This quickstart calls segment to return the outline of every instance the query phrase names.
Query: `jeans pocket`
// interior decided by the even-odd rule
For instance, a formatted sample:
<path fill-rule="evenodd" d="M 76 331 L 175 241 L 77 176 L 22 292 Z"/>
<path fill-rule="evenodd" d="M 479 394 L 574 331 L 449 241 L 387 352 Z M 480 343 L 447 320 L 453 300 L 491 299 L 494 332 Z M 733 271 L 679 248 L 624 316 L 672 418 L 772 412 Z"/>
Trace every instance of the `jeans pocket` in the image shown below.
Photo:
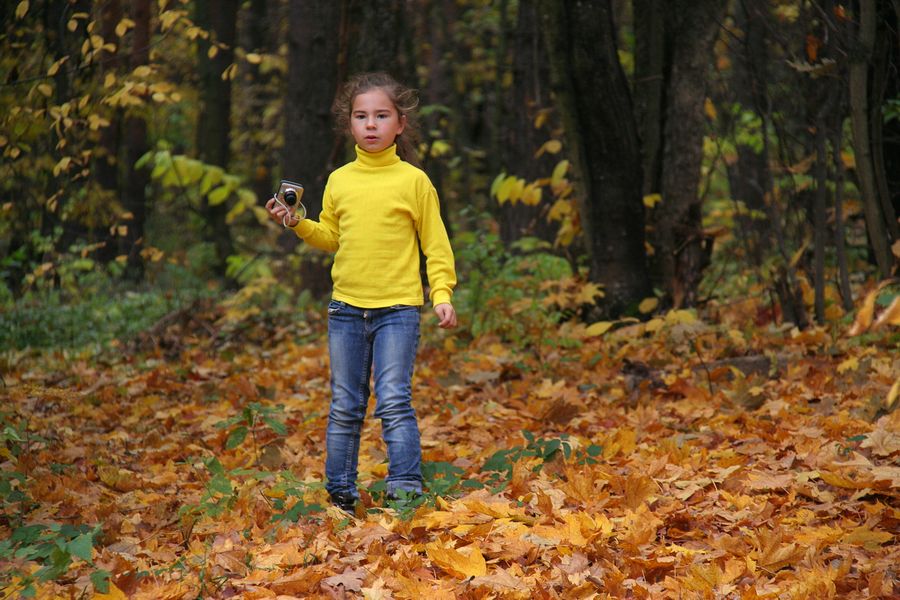
<path fill-rule="evenodd" d="M 329 303 L 327 310 L 329 315 L 337 315 L 346 307 L 346 303 L 341 301 L 331 300 Z"/>

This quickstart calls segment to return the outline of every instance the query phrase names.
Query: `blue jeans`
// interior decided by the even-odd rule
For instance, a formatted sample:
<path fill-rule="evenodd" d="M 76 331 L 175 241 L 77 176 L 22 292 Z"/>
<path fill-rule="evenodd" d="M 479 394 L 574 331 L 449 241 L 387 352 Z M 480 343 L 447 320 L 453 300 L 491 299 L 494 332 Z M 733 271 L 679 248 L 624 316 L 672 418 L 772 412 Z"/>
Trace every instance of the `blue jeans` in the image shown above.
<path fill-rule="evenodd" d="M 332 495 L 338 494 L 358 497 L 356 486 L 360 437 L 370 393 L 369 380 L 374 368 L 374 384 L 376 400 L 375 417 L 382 420 L 382 436 L 386 444 L 389 466 L 386 481 L 387 493 L 393 493 L 399 490 L 422 492 L 420 435 L 415 412 L 411 404 L 411 382 L 419 338 L 419 307 L 402 305 L 387 308 L 363 309 L 338 301 L 331 301 L 328 308 L 329 344 L 332 398 L 326 435 L 326 489 Z"/>

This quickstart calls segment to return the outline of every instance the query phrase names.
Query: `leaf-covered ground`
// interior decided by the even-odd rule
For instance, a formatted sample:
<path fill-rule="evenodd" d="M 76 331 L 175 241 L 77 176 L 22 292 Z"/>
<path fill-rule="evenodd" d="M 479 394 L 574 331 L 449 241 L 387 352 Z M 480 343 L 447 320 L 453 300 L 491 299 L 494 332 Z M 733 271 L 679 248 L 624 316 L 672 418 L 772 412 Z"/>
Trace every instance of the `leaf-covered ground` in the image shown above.
<path fill-rule="evenodd" d="M 361 484 L 365 506 L 353 520 L 327 506 L 322 480 L 325 421 L 329 395 L 326 350 L 317 323 L 223 344 L 206 337 L 199 325 L 175 331 L 177 343 L 145 355 L 126 349 L 105 363 L 66 353 L 19 361 L 5 376 L 3 471 L 2 565 L 6 597 L 16 597 L 30 583 L 38 597 L 148 598 L 693 598 L 897 598 L 900 557 L 900 411 L 895 410 L 900 365 L 895 330 L 860 337 L 771 327 L 753 328 L 724 311 L 707 321 L 675 311 L 644 324 L 620 324 L 601 336 L 585 336 L 583 327 L 563 327 L 564 348 L 549 343 L 522 351 L 486 338 L 464 344 L 429 332 L 421 351 L 413 388 L 422 432 L 429 502 L 417 508 L 383 504 L 378 483 L 387 471 L 378 421 L 368 420 L 361 452 Z M 55 560 L 64 565 L 54 581 L 40 571 Z M 45 540 L 58 549 L 38 557 Z"/>

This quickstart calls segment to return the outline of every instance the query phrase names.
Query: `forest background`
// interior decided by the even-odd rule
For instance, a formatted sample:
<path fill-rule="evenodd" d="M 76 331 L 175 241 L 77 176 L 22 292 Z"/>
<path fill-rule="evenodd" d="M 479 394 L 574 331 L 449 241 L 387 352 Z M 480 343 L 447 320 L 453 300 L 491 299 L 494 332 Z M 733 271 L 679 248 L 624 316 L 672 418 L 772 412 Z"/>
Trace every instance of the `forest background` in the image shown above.
<path fill-rule="evenodd" d="M 895 279 L 900 258 L 900 3 L 895 0 L 594 0 L 392 0 L 321 2 L 293 0 L 23 1 L 2 3 L 0 81 L 0 357 L 5 397 L 0 412 L 3 583 L 8 594 L 98 593 L 158 597 L 335 594 L 340 588 L 371 597 L 451 595 L 705 597 L 711 594 L 877 597 L 894 593 L 897 523 L 900 286 Z M 282 177 L 305 184 L 304 202 L 315 217 L 327 175 L 353 156 L 347 137 L 333 130 L 329 105 L 347 75 L 381 69 L 420 91 L 420 155 L 438 191 L 457 259 L 459 330 L 425 333 L 418 379 L 424 438 L 453 440 L 452 447 L 426 447 L 427 502 L 422 507 L 381 506 L 383 460 L 371 431 L 366 437 L 368 519 L 350 523 L 324 511 L 317 449 L 327 395 L 322 310 L 330 288 L 330 257 L 309 249 L 266 217 L 263 207 Z M 305 539 L 306 551 L 288 550 L 290 536 Z M 729 525 L 698 515 L 721 511 Z"/>

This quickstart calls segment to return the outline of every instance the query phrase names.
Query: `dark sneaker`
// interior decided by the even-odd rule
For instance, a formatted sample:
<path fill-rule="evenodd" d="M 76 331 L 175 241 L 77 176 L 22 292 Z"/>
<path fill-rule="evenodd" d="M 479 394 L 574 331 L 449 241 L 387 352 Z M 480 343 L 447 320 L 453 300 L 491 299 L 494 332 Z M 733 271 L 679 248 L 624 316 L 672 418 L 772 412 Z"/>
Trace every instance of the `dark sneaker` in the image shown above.
<path fill-rule="evenodd" d="M 388 507 L 400 510 L 408 510 L 417 508 L 425 502 L 425 497 L 421 492 L 414 490 L 405 490 L 399 489 L 385 494 L 385 502 Z"/>
<path fill-rule="evenodd" d="M 344 511 L 354 516 L 357 501 L 356 497 L 348 493 L 335 493 L 330 495 L 332 504 Z"/>

